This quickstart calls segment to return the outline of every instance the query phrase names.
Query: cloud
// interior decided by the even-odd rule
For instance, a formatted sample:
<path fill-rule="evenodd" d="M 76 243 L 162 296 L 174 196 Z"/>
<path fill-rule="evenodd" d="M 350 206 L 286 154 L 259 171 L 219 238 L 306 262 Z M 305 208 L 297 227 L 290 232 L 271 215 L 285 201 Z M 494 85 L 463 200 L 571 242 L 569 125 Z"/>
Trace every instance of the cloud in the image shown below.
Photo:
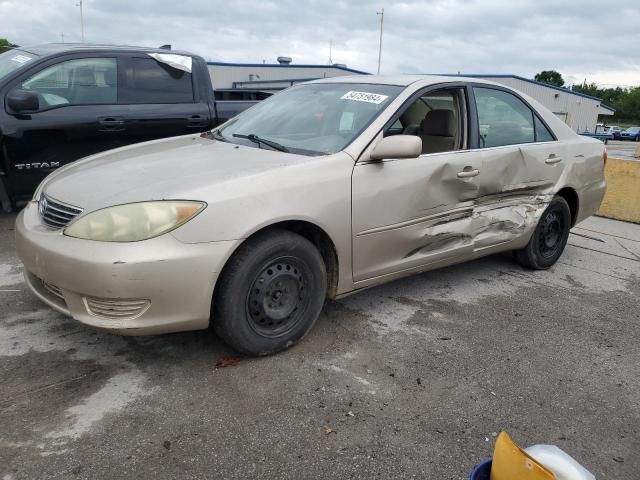
<path fill-rule="evenodd" d="M 170 42 L 174 48 L 192 51 L 208 59 L 241 62 L 273 62 L 278 55 L 292 56 L 295 63 L 327 63 L 329 58 L 329 40 L 333 41 L 332 61 L 375 73 L 377 66 L 379 16 L 375 15 L 384 5 L 385 13 L 382 73 L 512 73 L 530 77 L 544 69 L 556 69 L 572 81 L 588 80 L 608 84 L 640 84 L 640 6 L 631 1 L 616 8 L 604 8 L 601 0 L 531 1 L 503 0 L 450 0 L 373 2 L 368 0 L 308 1 L 282 0 L 278 1 L 144 0 L 84 0 L 85 40 L 93 42 L 156 46 Z M 0 0 L 0 35 L 22 45 L 59 41 L 63 32 L 65 41 L 80 41 L 80 18 L 76 0 Z"/>

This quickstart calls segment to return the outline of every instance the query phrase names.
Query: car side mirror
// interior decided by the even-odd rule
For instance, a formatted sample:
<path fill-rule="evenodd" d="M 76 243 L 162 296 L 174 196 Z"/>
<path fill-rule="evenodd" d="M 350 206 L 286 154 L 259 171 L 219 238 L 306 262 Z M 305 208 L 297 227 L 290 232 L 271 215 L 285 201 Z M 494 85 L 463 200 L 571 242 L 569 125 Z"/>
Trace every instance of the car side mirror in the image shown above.
<path fill-rule="evenodd" d="M 370 155 L 370 159 L 376 161 L 388 159 L 417 158 L 422 152 L 422 138 L 412 135 L 395 135 L 382 138 L 373 149 Z"/>
<path fill-rule="evenodd" d="M 6 99 L 7 108 L 14 113 L 34 112 L 39 109 L 39 98 L 37 93 L 32 91 L 20 89 L 15 89 L 8 93 Z"/>

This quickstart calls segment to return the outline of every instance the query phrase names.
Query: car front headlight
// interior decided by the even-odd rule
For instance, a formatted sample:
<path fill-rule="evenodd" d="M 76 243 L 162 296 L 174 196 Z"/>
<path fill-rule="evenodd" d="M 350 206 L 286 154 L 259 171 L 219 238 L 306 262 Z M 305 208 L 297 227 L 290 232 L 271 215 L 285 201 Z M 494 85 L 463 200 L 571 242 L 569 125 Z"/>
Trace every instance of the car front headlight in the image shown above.
<path fill-rule="evenodd" d="M 110 242 L 131 242 L 149 239 L 166 233 L 182 225 L 193 218 L 206 207 L 206 203 L 194 201 L 149 201 L 108 207 L 88 214 L 77 219 L 64 230 L 64 234 L 68 236 L 83 239 Z"/>

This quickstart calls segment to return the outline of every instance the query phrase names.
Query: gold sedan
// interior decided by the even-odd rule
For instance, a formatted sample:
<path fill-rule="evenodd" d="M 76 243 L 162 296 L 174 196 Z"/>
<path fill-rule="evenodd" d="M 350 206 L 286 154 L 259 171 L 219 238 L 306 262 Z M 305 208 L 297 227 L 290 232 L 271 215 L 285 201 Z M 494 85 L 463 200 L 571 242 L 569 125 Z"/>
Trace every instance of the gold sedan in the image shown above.
<path fill-rule="evenodd" d="M 139 144 L 94 155 L 56 171 L 41 183 L 32 202 L 18 215 L 16 232 L 18 253 L 25 266 L 28 284 L 37 296 L 52 307 L 88 325 L 123 334 L 152 334 L 214 327 L 225 341 L 245 354 L 264 355 L 283 350 L 300 340 L 312 328 L 327 298 L 335 298 L 397 278 L 507 250 L 525 267 L 545 270 L 561 256 L 571 227 L 597 211 L 605 192 L 604 167 L 606 153 L 602 142 L 579 136 L 536 101 L 509 88 L 489 82 L 462 78 L 406 76 L 390 77 L 360 76 L 328 79 L 295 86 L 256 105 L 214 131 Z"/>

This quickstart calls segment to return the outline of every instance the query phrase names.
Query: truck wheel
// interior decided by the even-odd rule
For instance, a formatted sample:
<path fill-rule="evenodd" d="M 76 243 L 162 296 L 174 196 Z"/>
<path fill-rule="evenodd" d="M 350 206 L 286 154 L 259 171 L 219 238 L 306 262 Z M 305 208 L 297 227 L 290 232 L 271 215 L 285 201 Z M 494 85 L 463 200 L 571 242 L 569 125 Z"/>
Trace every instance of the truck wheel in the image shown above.
<path fill-rule="evenodd" d="M 3 178 L 0 177 L 0 210 L 6 213 L 10 213 L 14 210 L 15 206 L 15 202 L 10 198 L 4 182 Z"/>
<path fill-rule="evenodd" d="M 543 213 L 533 234 L 525 248 L 513 251 L 516 261 L 521 265 L 528 268 L 539 270 L 548 269 L 558 260 L 563 252 L 567 242 L 571 225 L 571 211 L 565 199 L 561 197 L 555 197 Z"/>
<path fill-rule="evenodd" d="M 248 239 L 231 258 L 224 268 L 214 295 L 211 321 L 218 336 L 236 350 L 247 355 L 261 356 L 276 353 L 293 345 L 303 338 L 314 325 L 322 309 L 327 291 L 327 281 L 326 268 L 322 257 L 316 247 L 304 237 L 285 230 L 272 230 Z"/>

